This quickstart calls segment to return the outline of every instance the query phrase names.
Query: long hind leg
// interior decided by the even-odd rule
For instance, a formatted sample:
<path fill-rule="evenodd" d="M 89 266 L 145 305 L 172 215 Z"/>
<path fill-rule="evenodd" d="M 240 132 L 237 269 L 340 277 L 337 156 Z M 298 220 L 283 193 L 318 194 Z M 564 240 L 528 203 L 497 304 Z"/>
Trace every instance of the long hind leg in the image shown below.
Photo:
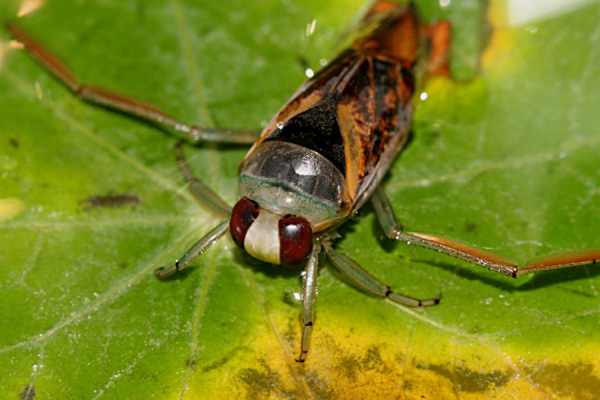
<path fill-rule="evenodd" d="M 250 144 L 256 140 L 257 132 L 246 131 L 240 132 L 200 127 L 182 122 L 161 111 L 157 107 L 123 95 L 95 86 L 82 84 L 70 69 L 57 57 L 46 49 L 15 24 L 9 23 L 7 29 L 15 39 L 22 43 L 29 55 L 33 58 L 72 92 L 81 99 L 87 102 L 117 111 L 172 129 L 180 134 L 188 141 L 193 143 L 204 142 L 214 142 L 244 144 Z M 201 203 L 223 217 L 228 217 L 230 210 L 229 205 L 219 196 L 201 181 L 193 176 L 190 168 L 185 159 L 181 143 L 177 143 L 176 152 L 177 163 L 192 195 Z M 216 226 L 184 253 L 182 257 L 169 266 L 157 268 L 154 274 L 160 279 L 165 279 L 188 267 L 194 259 L 204 252 L 214 243 L 227 232 L 228 221 L 224 220 Z"/>
<path fill-rule="evenodd" d="M 82 84 L 72 71 L 56 56 L 50 52 L 23 30 L 13 23 L 9 23 L 5 26 L 12 36 L 23 45 L 28 54 L 33 58 L 50 73 L 81 99 L 87 102 L 114 110 L 157 124 L 176 131 L 188 141 L 193 143 L 208 142 L 243 144 L 250 144 L 257 140 L 258 131 L 235 131 L 202 127 L 182 122 L 167 114 L 152 105 L 127 96 L 122 95 L 103 88 L 90 85 Z"/>
<path fill-rule="evenodd" d="M 600 259 L 600 250 L 594 250 L 577 253 L 572 253 L 549 257 L 535 262 L 520 266 L 495 254 L 477 249 L 455 241 L 426 234 L 414 232 L 404 232 L 398 223 L 388 198 L 382 188 L 377 188 L 371 199 L 381 226 L 387 236 L 391 239 L 401 241 L 410 245 L 414 245 L 430 249 L 483 266 L 493 271 L 514 277 L 537 271 L 565 268 L 598 263 Z"/>

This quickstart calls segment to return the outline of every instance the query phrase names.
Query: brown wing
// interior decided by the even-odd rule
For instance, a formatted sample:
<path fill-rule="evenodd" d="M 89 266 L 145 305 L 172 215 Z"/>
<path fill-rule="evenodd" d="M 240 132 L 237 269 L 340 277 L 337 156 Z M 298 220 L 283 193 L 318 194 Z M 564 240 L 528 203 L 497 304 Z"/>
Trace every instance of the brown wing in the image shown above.
<path fill-rule="evenodd" d="M 353 204 L 357 204 L 366 188 L 378 182 L 388 169 L 389 165 L 408 137 L 412 113 L 411 100 L 413 91 L 412 74 L 400 64 L 381 60 L 371 56 L 362 56 L 360 60 L 355 75 L 341 93 L 337 108 L 337 119 L 344 142 L 346 165 L 346 181 Z"/>
<path fill-rule="evenodd" d="M 368 199 L 372 188 L 376 187 L 387 171 L 391 163 L 408 138 L 412 112 L 412 99 L 414 91 L 413 67 L 415 66 L 419 42 L 419 32 L 416 14 L 412 7 L 402 8 L 389 2 L 378 2 L 367 15 L 366 19 L 378 18 L 379 25 L 371 34 L 354 42 L 353 48 L 359 60 L 355 73 L 347 82 L 341 91 L 337 110 L 338 122 L 345 142 L 347 182 L 354 209 L 358 208 Z M 383 16 L 378 17 L 377 6 L 382 8 Z"/>

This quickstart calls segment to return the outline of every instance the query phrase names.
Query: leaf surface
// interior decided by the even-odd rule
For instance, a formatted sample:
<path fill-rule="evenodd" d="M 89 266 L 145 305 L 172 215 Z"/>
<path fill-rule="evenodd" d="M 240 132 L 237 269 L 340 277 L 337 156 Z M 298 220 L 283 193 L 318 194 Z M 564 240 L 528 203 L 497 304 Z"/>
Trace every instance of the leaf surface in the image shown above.
<path fill-rule="evenodd" d="M 151 126 L 81 103 L 21 52 L 9 48 L 8 35 L 0 34 L 0 263 L 0 392 L 11 398 L 233 398 L 593 398 L 600 392 L 598 270 L 595 266 L 543 273 L 511 280 L 451 258 L 384 241 L 369 206 L 343 228 L 338 247 L 401 293 L 428 298 L 442 292 L 442 305 L 420 311 L 405 309 L 358 292 L 340 281 L 325 265 L 320 274 L 316 324 L 310 360 L 302 366 L 294 362 L 300 340 L 299 306 L 283 302 L 283 293 L 299 288 L 298 272 L 270 267 L 243 256 L 230 239 L 220 241 L 183 276 L 165 283 L 155 280 L 151 270 L 174 259 L 219 221 L 192 201 L 177 170 L 172 149 L 176 140 Z M 450 18 L 454 26 L 453 73 L 460 81 L 431 79 L 418 95 L 412 142 L 394 164 L 384 184 L 404 227 L 465 242 L 522 262 L 561 251 L 600 248 L 600 118 L 596 108 L 600 98 L 600 4 L 596 1 L 578 3 L 578 7 L 523 22 L 526 11 L 515 11 L 516 2 L 463 2 L 422 3 L 421 10 L 428 19 Z M 185 120 L 211 126 L 237 128 L 258 127 L 266 123 L 305 77 L 297 57 L 305 57 L 312 68 L 335 55 L 336 45 L 364 5 L 359 0 L 227 2 L 96 0 L 50 2 L 18 22 L 67 62 L 83 80 L 141 98 Z M 231 204 L 237 199 L 237 166 L 245 150 L 229 147 L 189 146 L 185 149 L 195 172 Z M 129 193 L 140 201 L 118 207 L 88 207 L 86 198 Z M 1 22 L 14 19 L 22 3 L 10 0 L 0 5 Z M 313 20 L 317 22 L 314 34 L 306 35 Z"/>

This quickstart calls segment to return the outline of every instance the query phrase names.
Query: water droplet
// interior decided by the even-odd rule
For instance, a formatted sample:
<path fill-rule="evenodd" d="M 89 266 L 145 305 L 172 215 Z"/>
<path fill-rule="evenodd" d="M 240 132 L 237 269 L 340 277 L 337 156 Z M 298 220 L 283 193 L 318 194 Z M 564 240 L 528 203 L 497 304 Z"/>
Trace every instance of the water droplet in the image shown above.
<path fill-rule="evenodd" d="M 303 299 L 303 295 L 301 292 L 297 291 L 290 290 L 286 290 L 285 294 L 284 295 L 284 300 L 286 303 L 294 305 L 295 304 L 302 303 Z"/>
<path fill-rule="evenodd" d="M 303 301 L 303 297 L 302 293 L 296 291 L 292 293 L 292 297 L 294 301 L 298 302 L 302 302 Z"/>
<path fill-rule="evenodd" d="M 451 0 L 439 0 L 439 3 L 440 7 L 444 8 L 449 6 L 451 2 Z"/>
<path fill-rule="evenodd" d="M 421 92 L 419 96 L 420 100 L 423 101 L 427 100 L 428 98 L 428 93 L 426 92 Z"/>
<path fill-rule="evenodd" d="M 313 69 L 311 68 L 307 68 L 305 71 L 305 75 L 307 78 L 311 78 L 313 77 L 315 73 Z"/>
<path fill-rule="evenodd" d="M 309 23 L 308 23 L 306 27 L 305 34 L 308 37 L 315 33 L 317 22 L 317 21 L 318 20 L 314 19 Z"/>

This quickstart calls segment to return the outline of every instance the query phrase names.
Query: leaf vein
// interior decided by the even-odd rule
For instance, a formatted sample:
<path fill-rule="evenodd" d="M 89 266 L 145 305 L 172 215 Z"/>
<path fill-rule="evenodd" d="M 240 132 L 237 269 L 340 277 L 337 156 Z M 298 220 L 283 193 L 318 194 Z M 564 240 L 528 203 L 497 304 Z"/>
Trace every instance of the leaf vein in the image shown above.
<path fill-rule="evenodd" d="M 141 263 L 134 273 L 116 282 L 106 291 L 97 297 L 90 303 L 86 304 L 59 321 L 50 328 L 44 332 L 19 342 L 0 348 L 0 354 L 8 353 L 21 348 L 34 346 L 42 344 L 46 342 L 65 328 L 81 321 L 85 318 L 95 313 L 103 307 L 115 301 L 145 278 L 151 276 L 150 272 L 158 265 L 164 254 L 171 253 L 174 248 L 178 247 L 179 243 L 193 232 L 197 231 L 197 227 L 195 226 L 171 242 L 169 247 L 157 249 L 146 262 Z"/>

